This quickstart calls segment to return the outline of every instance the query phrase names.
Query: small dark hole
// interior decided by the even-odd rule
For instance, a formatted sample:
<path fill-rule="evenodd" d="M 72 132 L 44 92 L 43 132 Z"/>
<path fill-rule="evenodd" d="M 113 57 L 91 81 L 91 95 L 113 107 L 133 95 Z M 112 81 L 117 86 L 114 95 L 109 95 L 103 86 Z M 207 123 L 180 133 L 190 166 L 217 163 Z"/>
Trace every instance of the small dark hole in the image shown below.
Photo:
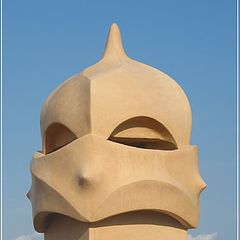
<path fill-rule="evenodd" d="M 110 137 L 108 140 L 118 143 L 122 144 L 139 148 L 149 149 L 162 150 L 176 150 L 177 148 L 177 146 L 173 143 L 159 139 L 155 139 L 139 138 L 126 138 L 114 137 Z"/>

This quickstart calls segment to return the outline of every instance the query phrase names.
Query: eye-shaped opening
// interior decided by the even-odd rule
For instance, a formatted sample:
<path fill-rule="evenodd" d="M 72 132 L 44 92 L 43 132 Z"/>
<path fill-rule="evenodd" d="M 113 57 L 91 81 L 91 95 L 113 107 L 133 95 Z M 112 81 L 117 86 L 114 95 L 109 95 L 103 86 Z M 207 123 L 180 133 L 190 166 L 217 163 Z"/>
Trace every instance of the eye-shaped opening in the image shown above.
<path fill-rule="evenodd" d="M 113 131 L 108 140 L 118 143 L 130 146 L 147 149 L 166 150 L 173 150 L 177 149 L 177 145 L 173 137 L 164 125 L 152 118 L 142 116 L 140 117 L 135 117 L 127 120 L 122 123 Z"/>
<path fill-rule="evenodd" d="M 47 154 L 57 150 L 58 149 L 77 139 L 77 136 L 69 129 L 63 125 L 59 123 L 52 123 L 47 129 L 45 133 L 43 146 L 43 150 L 44 154 Z"/>

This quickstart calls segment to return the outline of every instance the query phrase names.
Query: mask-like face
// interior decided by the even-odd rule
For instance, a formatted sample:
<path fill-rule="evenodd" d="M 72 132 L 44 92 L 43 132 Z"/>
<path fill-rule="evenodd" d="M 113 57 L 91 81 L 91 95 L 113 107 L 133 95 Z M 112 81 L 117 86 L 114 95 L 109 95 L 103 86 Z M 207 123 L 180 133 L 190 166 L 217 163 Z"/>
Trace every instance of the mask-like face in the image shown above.
<path fill-rule="evenodd" d="M 111 28 L 105 52 L 101 61 L 66 81 L 51 94 L 44 105 L 41 114 L 41 125 L 43 144 L 43 151 L 35 153 L 31 164 L 32 180 L 32 186 L 28 195 L 32 203 L 34 221 L 34 225 L 37 231 L 44 231 L 46 218 L 50 213 L 57 213 L 65 215 L 80 221 L 89 222 L 98 221 L 117 214 L 140 210 L 148 210 L 165 213 L 175 218 L 187 228 L 197 226 L 199 215 L 199 195 L 206 185 L 198 174 L 197 147 L 190 145 L 191 121 L 191 110 L 186 96 L 178 84 L 165 74 L 151 67 L 131 59 L 127 57 L 122 47 L 120 33 L 118 27 L 114 23 Z"/>

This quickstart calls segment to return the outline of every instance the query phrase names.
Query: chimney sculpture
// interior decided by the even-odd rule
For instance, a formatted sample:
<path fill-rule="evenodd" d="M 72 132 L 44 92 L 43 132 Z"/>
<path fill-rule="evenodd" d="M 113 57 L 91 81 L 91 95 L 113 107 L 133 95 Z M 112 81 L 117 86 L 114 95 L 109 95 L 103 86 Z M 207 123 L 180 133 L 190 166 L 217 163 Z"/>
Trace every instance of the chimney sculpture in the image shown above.
<path fill-rule="evenodd" d="M 179 85 L 171 78 L 159 70 L 129 58 L 124 51 L 118 26 L 114 23 L 111 27 L 103 56 L 99 62 L 67 80 L 61 85 L 48 97 L 41 111 L 41 117 L 42 151 L 34 154 L 31 164 L 32 185 L 28 195 L 32 205 L 34 228 L 39 232 L 43 232 L 46 240 L 187 240 L 187 229 L 194 228 L 198 225 L 199 213 L 199 197 L 201 192 L 206 186 L 198 172 L 198 160 L 197 147 L 190 145 L 191 123 L 191 110 L 187 97 Z"/>

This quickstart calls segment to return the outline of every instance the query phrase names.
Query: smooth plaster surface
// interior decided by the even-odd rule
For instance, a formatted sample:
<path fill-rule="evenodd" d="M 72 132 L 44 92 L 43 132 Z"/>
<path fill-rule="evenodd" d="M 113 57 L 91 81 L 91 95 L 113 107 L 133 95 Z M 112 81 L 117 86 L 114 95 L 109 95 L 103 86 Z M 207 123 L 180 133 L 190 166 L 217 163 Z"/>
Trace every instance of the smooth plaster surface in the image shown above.
<path fill-rule="evenodd" d="M 32 185 L 28 195 L 32 203 L 34 224 L 35 229 L 40 232 L 44 232 L 46 240 L 65 239 L 124 239 L 180 239 L 186 239 L 186 230 L 197 226 L 199 217 L 199 195 L 206 186 L 198 172 L 197 146 L 190 146 L 191 122 L 191 109 L 187 98 L 180 86 L 170 77 L 158 70 L 129 58 L 124 51 L 118 26 L 114 23 L 111 28 L 103 57 L 98 63 L 88 68 L 81 73 L 72 77 L 57 88 L 47 99 L 42 109 L 41 116 L 41 127 L 43 147 L 42 152 L 36 152 L 31 163 Z M 118 224 L 112 224 L 112 217 L 122 214 Z M 167 225 L 162 223 L 167 219 L 177 223 L 180 228 L 173 224 Z M 127 224 L 131 211 L 138 215 L 131 215 L 132 222 Z M 137 224 L 139 217 L 145 221 Z M 93 227 L 97 221 L 99 227 Z M 102 225 L 105 220 L 108 224 Z M 147 211 L 141 215 L 142 211 Z"/>

